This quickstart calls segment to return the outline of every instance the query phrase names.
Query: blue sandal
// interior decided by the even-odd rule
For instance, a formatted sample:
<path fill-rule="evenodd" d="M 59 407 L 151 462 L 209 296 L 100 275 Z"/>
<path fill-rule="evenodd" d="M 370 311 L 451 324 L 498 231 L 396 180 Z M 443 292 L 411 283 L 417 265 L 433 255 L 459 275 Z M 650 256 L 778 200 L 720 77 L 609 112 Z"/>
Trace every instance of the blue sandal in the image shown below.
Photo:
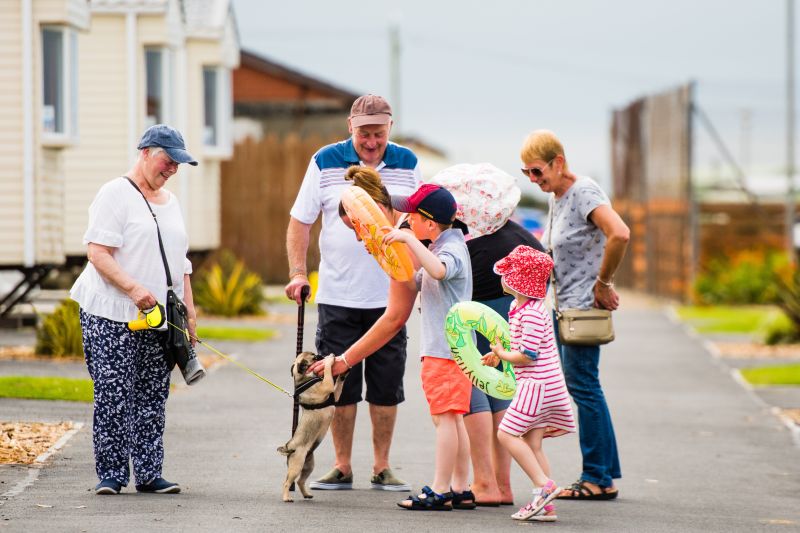
<path fill-rule="evenodd" d="M 411 510 L 434 511 L 449 511 L 453 509 L 452 502 L 455 495 L 451 492 L 440 494 L 436 493 L 428 486 L 423 486 L 420 496 L 409 496 L 407 499 L 397 503 L 398 506 L 404 509 Z"/>

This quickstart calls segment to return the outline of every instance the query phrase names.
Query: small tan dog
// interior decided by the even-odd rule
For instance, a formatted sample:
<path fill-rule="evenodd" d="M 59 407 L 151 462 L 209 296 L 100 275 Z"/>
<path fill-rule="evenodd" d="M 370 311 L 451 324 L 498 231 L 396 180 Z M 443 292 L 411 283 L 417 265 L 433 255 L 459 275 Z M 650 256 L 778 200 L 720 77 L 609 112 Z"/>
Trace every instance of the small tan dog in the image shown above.
<path fill-rule="evenodd" d="M 304 485 L 314 468 L 314 451 L 325 437 L 334 415 L 334 403 L 340 396 L 345 375 L 337 376 L 335 382 L 331 370 L 334 359 L 333 354 L 324 358 L 324 373 L 321 381 L 310 386 L 299 395 L 299 402 L 303 409 L 294 436 L 284 445 L 276 450 L 287 457 L 287 475 L 283 487 L 282 499 L 286 502 L 293 502 L 290 492 L 291 485 L 296 482 L 298 487 L 304 498 L 314 498 Z M 291 370 L 296 390 L 315 377 L 306 375 L 308 367 L 317 359 L 315 354 L 308 352 L 302 352 L 296 358 Z"/>

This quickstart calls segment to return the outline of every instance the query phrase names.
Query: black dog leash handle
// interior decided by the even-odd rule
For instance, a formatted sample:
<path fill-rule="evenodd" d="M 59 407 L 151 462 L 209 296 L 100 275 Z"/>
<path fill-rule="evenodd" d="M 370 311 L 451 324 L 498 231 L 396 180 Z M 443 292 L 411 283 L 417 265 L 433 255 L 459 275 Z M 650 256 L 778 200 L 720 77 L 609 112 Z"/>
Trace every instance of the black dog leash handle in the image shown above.
<path fill-rule="evenodd" d="M 301 301 L 298 307 L 297 332 L 297 336 L 296 355 L 299 355 L 303 350 L 303 339 L 304 321 L 305 303 L 310 291 L 310 286 L 304 285 L 301 289 Z"/>
<path fill-rule="evenodd" d="M 298 308 L 297 331 L 297 335 L 296 356 L 300 354 L 303 350 L 303 342 L 304 320 L 305 304 L 310 292 L 310 288 L 308 285 L 304 285 L 301 289 L 301 300 Z M 293 411 L 291 436 L 294 436 L 298 424 L 299 416 L 299 398 L 300 390 L 299 392 L 295 386 L 295 391 L 293 401 Z M 290 490 L 294 491 L 294 483 L 291 484 Z"/>

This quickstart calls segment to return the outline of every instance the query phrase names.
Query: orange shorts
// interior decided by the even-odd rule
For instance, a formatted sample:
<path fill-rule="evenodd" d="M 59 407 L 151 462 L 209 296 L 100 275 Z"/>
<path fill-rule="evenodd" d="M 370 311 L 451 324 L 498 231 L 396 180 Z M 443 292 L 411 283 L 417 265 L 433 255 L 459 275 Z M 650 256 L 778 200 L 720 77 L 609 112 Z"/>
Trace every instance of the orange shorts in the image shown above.
<path fill-rule="evenodd" d="M 436 415 L 451 412 L 458 414 L 469 413 L 472 384 L 452 359 L 447 359 L 423 356 L 421 375 L 422 386 L 428 403 L 431 415 Z"/>

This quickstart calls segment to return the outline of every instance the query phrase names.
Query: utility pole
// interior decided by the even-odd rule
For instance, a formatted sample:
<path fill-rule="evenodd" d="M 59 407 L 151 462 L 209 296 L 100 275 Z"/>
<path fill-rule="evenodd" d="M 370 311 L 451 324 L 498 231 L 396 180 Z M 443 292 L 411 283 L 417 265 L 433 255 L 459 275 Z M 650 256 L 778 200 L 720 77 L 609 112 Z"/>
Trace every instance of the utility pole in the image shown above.
<path fill-rule="evenodd" d="M 400 126 L 402 126 L 401 115 L 401 49 L 398 23 L 392 23 L 389 29 L 390 49 L 390 102 L 393 112 L 393 120 L 395 124 L 393 128 L 396 136 L 400 134 Z"/>
<path fill-rule="evenodd" d="M 787 151 L 786 171 L 787 175 L 787 189 L 785 217 L 786 233 L 786 246 L 791 262 L 795 264 L 794 240 L 795 206 L 794 165 L 795 105 L 794 80 L 794 0 L 786 0 L 787 18 L 787 44 L 787 77 L 786 81 L 787 99 L 787 129 L 786 133 Z"/>

